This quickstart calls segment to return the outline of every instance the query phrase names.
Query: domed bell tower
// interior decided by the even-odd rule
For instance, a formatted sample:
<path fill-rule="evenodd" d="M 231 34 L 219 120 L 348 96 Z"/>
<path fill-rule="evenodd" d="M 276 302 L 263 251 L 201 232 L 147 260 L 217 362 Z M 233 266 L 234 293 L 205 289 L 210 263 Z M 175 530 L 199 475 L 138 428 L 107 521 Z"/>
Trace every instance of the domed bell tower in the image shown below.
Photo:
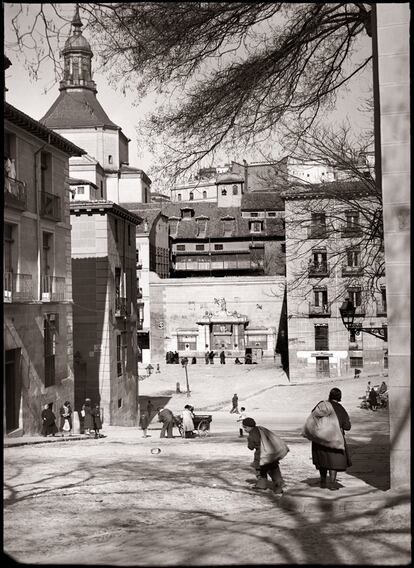
<path fill-rule="evenodd" d="M 92 90 L 96 94 L 96 84 L 92 79 L 91 62 L 93 55 L 90 45 L 82 34 L 82 29 L 83 25 L 80 18 L 78 5 L 76 5 L 75 13 L 71 24 L 73 29 L 72 34 L 66 41 L 62 54 L 64 58 L 64 68 L 63 79 L 60 83 L 59 91 L 63 90 L 84 88 Z"/>

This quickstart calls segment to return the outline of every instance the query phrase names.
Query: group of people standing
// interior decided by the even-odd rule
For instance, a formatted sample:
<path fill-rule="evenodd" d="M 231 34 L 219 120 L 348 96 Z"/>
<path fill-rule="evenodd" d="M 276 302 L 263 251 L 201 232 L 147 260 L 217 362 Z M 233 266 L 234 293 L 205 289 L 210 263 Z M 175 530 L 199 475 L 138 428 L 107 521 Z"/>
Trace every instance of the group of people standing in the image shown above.
<path fill-rule="evenodd" d="M 63 435 L 67 434 L 72 436 L 72 409 L 69 401 L 65 401 L 63 405 L 61 406 L 59 411 L 60 419 L 60 425 L 59 430 L 56 424 L 56 417 L 52 409 L 50 404 L 45 404 L 41 414 L 42 424 L 42 434 L 45 438 L 50 435 L 53 436 L 60 431 Z"/>
<path fill-rule="evenodd" d="M 81 433 L 91 436 L 92 435 L 96 438 L 102 437 L 100 431 L 102 428 L 102 423 L 101 410 L 98 404 L 92 406 L 90 398 L 86 398 L 81 410 L 81 418 L 80 423 L 81 429 Z"/>

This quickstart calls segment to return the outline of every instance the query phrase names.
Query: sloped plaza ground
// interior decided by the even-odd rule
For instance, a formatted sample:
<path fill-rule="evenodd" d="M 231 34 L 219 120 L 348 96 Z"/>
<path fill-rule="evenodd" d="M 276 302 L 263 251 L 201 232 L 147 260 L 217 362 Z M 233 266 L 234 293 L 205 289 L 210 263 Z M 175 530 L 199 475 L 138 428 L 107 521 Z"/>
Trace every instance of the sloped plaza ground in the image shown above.
<path fill-rule="evenodd" d="M 41 564 L 71 564 L 148 565 L 311 564 L 396 565 L 409 563 L 411 546 L 409 496 L 406 491 L 389 490 L 389 435 L 387 410 L 372 412 L 358 408 L 367 380 L 345 379 L 291 386 L 281 372 L 267 365 L 250 371 L 216 368 L 217 380 L 189 367 L 191 397 L 175 393 L 176 374 L 184 371 L 164 366 L 159 375 L 152 375 L 140 383 L 143 405 L 149 396 L 178 412 L 189 400 L 197 412 L 212 414 L 211 430 L 207 438 L 181 439 L 176 431 L 173 440 L 159 438 L 159 424 L 153 420 L 146 440 L 138 428 L 104 427 L 104 439 L 44 440 L 9 441 L 4 453 L 4 551 L 18 562 Z M 310 459 L 310 443 L 300 436 L 301 426 L 311 408 L 328 393 L 333 385 L 343 390 L 343 404 L 351 415 L 352 429 L 347 438 L 352 450 L 353 466 L 345 473 L 337 474 L 341 489 L 335 491 L 318 488 L 318 475 Z M 254 475 L 250 465 L 252 454 L 246 447 L 246 439 L 239 438 L 235 415 L 229 413 L 230 399 L 235 391 L 256 421 L 280 432 L 290 447 L 290 452 L 280 465 L 287 485 L 283 496 L 253 489 Z M 155 448 L 162 450 L 157 455 L 150 451 Z"/>

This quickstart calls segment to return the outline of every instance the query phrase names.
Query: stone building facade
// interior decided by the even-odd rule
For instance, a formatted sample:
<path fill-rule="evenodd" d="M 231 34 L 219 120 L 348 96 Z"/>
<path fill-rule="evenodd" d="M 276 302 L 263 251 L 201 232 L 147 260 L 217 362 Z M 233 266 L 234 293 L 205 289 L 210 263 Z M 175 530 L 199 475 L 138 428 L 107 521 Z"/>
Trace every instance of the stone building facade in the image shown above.
<path fill-rule="evenodd" d="M 360 182 L 341 183 L 334 182 L 310 188 L 297 188 L 285 194 L 287 310 L 288 314 L 289 370 L 291 381 L 298 381 L 314 378 L 338 377 L 352 373 L 357 369 L 366 373 L 382 373 L 387 366 L 387 343 L 381 338 L 362 332 L 348 332 L 342 323 L 339 308 L 346 297 L 350 297 L 356 308 L 356 323 L 363 327 L 387 327 L 387 311 L 384 258 L 381 240 L 375 237 L 365 212 L 375 211 L 379 203 Z M 347 204 L 343 198 L 347 192 L 348 196 Z"/>
<path fill-rule="evenodd" d="M 71 238 L 69 205 L 68 162 L 70 156 L 81 156 L 85 151 L 5 102 L 4 112 L 5 156 L 12 166 L 5 167 L 4 190 L 4 343 L 5 377 L 3 390 L 4 412 L 4 433 L 8 435 L 39 434 L 41 430 L 41 410 L 47 403 L 57 416 L 60 406 L 67 400 L 73 402 L 74 395 L 72 317 Z"/>

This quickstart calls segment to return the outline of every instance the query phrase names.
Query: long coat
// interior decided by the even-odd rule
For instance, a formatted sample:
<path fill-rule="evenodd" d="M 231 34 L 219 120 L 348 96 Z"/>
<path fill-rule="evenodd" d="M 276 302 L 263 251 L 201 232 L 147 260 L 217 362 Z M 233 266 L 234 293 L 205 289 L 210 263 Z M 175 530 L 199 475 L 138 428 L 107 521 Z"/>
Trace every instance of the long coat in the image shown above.
<path fill-rule="evenodd" d="M 84 404 L 82 408 L 85 412 L 84 421 L 84 428 L 85 430 L 94 429 L 94 421 L 93 419 L 91 406 L 87 405 Z"/>
<path fill-rule="evenodd" d="M 94 408 L 93 410 L 92 408 L 91 414 L 93 421 L 94 424 L 93 427 L 95 430 L 99 430 L 102 429 L 102 424 L 100 410 L 99 408 Z"/>
<path fill-rule="evenodd" d="M 41 414 L 42 422 L 42 433 L 45 437 L 50 434 L 54 434 L 58 432 L 58 429 L 55 422 L 56 418 L 55 413 L 54 415 L 53 411 L 49 408 L 43 410 Z"/>
<path fill-rule="evenodd" d="M 328 448 L 312 441 L 312 459 L 313 463 L 317 469 L 328 469 L 338 471 L 344 471 L 351 465 L 345 442 L 345 450 Z M 339 402 L 331 401 L 333 407 L 338 419 L 340 427 L 342 431 L 351 429 L 351 423 L 347 412 Z"/>
<path fill-rule="evenodd" d="M 140 417 L 140 425 L 143 430 L 146 430 L 148 427 L 150 422 L 150 418 L 148 412 L 146 411 L 142 411 Z"/>

